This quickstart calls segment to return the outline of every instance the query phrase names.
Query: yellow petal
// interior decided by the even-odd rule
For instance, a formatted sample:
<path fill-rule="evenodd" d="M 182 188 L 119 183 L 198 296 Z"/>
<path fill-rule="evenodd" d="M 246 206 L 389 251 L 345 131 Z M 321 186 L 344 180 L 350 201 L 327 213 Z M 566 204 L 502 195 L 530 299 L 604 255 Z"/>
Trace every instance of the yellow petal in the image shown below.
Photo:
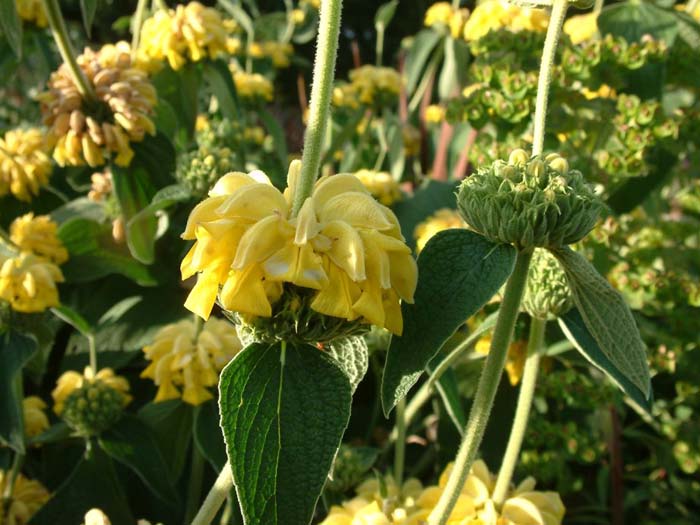
<path fill-rule="evenodd" d="M 386 218 L 378 203 L 369 195 L 352 192 L 338 195 L 330 199 L 320 208 L 318 214 L 320 222 L 325 223 L 335 220 L 340 220 L 350 224 L 353 227 L 366 229 L 381 230 L 391 229 L 392 225 Z"/>
<path fill-rule="evenodd" d="M 209 193 L 209 197 L 227 196 L 231 195 L 244 186 L 255 184 L 263 181 L 255 179 L 247 174 L 240 172 L 232 172 L 221 176 Z M 267 182 L 269 185 L 269 178 Z"/>
<path fill-rule="evenodd" d="M 298 246 L 289 244 L 267 259 L 263 265 L 266 274 L 272 281 L 289 282 L 304 287 L 316 289 L 321 289 L 328 284 L 328 278 L 323 268 L 321 257 L 315 253 L 310 245 Z"/>
<path fill-rule="evenodd" d="M 384 327 L 388 330 L 396 335 L 401 336 L 403 329 L 403 322 L 401 308 L 397 294 L 393 290 L 389 290 L 384 293 L 383 307 L 385 315 L 385 322 Z"/>
<path fill-rule="evenodd" d="M 286 244 L 291 242 L 291 238 L 293 231 L 290 226 L 283 221 L 276 215 L 271 215 L 259 221 L 249 228 L 239 241 L 235 257 L 232 263 L 232 268 L 236 270 L 241 270 L 252 263 L 257 263 L 269 258 L 276 252 L 283 248 Z"/>
<path fill-rule="evenodd" d="M 271 185 L 257 183 L 239 188 L 235 193 L 228 197 L 216 211 L 221 216 L 227 218 L 241 218 L 254 221 L 259 220 L 273 214 L 276 214 L 283 217 L 287 217 L 287 205 L 282 194 Z"/>
<path fill-rule="evenodd" d="M 200 274 L 196 284 L 188 296 L 184 306 L 189 310 L 198 315 L 205 320 L 208 319 L 216 299 L 219 286 L 219 280 L 217 275 L 213 272 L 206 271 Z"/>
<path fill-rule="evenodd" d="M 353 320 L 359 316 L 353 312 L 353 303 L 359 298 L 361 291 L 357 285 L 349 280 L 345 272 L 332 263 L 327 265 L 329 283 L 318 292 L 311 304 L 311 308 L 320 313 L 331 316 Z"/>
<path fill-rule="evenodd" d="M 338 174 L 327 177 L 321 178 L 316 184 L 312 195 L 317 209 L 321 208 L 326 202 L 335 196 L 350 192 L 358 192 L 362 194 L 368 194 L 367 190 L 359 179 L 351 174 Z"/>
<path fill-rule="evenodd" d="M 341 221 L 333 221 L 323 226 L 322 234 L 331 240 L 331 246 L 327 253 L 328 257 L 337 265 L 345 271 L 353 281 L 361 281 L 366 279 L 365 266 L 365 252 L 363 243 L 361 238 L 357 231 L 348 224 Z"/>
<path fill-rule="evenodd" d="M 362 293 L 359 299 L 353 305 L 354 312 L 366 318 L 370 323 L 380 327 L 384 327 L 385 317 L 383 306 L 382 295 L 380 287 L 378 283 L 368 280 L 361 283 Z"/>
<path fill-rule="evenodd" d="M 314 237 L 318 234 L 320 227 L 316 216 L 313 199 L 307 198 L 301 208 L 296 219 L 296 231 L 294 243 L 298 245 L 306 244 L 308 240 Z"/>
<path fill-rule="evenodd" d="M 197 204 L 190 214 L 188 220 L 185 230 L 182 234 L 181 237 L 186 240 L 192 240 L 196 238 L 195 235 L 196 228 L 199 223 L 204 222 L 213 221 L 219 218 L 216 210 L 224 201 L 226 197 L 221 196 L 207 199 Z"/>
<path fill-rule="evenodd" d="M 418 274 L 417 264 L 411 253 L 407 254 L 389 253 L 391 286 L 403 300 L 409 303 L 413 303 L 413 300 L 417 282 Z"/>
<path fill-rule="evenodd" d="M 264 277 L 260 268 L 256 265 L 252 265 L 243 271 L 231 271 L 221 291 L 220 299 L 222 304 L 226 309 L 248 314 L 267 317 L 271 316 L 272 308 L 266 293 Z"/>

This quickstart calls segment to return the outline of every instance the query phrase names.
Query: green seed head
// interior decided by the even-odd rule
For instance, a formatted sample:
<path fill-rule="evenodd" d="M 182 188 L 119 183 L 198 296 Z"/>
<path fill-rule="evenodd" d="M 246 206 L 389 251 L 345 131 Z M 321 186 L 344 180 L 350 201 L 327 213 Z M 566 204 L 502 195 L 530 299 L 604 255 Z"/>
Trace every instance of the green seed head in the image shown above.
<path fill-rule="evenodd" d="M 546 249 L 535 249 L 529 269 L 528 278 L 523 303 L 524 310 L 534 318 L 545 319 L 562 315 L 571 309 L 573 302 L 571 292 L 564 272 L 558 260 Z"/>
<path fill-rule="evenodd" d="M 117 421 L 122 415 L 124 403 L 124 398 L 122 394 L 98 379 L 72 392 L 65 400 L 65 407 L 61 416 L 69 427 L 79 435 L 86 437 L 98 435 Z"/>
<path fill-rule="evenodd" d="M 522 150 L 515 150 L 510 155 L 508 163 L 499 159 L 486 168 L 481 168 L 462 183 L 458 195 L 458 203 L 461 214 L 472 228 L 494 242 L 515 244 L 518 248 L 545 247 L 553 248 L 574 243 L 582 239 L 594 226 L 603 205 L 579 171 L 569 169 L 568 162 L 557 155 L 530 157 Z"/>

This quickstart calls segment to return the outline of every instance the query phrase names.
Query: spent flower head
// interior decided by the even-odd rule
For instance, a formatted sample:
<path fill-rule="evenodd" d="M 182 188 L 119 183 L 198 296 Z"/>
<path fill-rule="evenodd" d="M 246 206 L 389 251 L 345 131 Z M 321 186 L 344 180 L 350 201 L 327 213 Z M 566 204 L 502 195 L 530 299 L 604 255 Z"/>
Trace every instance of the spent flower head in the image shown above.
<path fill-rule="evenodd" d="M 558 260 L 546 249 L 535 249 L 529 269 L 527 282 L 523 300 L 523 307 L 531 316 L 541 319 L 553 318 L 564 314 L 573 307 L 573 297 L 565 274 Z"/>
<path fill-rule="evenodd" d="M 6 131 L 0 142 L 0 197 L 10 193 L 19 200 L 29 201 L 39 193 L 40 188 L 47 185 L 52 169 L 51 160 L 47 153 L 48 149 L 44 133 L 39 128 L 21 129 Z"/>

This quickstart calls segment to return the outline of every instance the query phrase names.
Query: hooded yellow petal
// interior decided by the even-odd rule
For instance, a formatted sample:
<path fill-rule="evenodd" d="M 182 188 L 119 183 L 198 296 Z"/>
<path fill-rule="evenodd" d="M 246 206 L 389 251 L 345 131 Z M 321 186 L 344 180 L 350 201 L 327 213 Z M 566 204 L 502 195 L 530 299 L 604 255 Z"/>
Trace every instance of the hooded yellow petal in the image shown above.
<path fill-rule="evenodd" d="M 319 179 L 315 186 L 312 196 L 314 200 L 317 209 L 321 208 L 327 202 L 335 196 L 350 192 L 358 192 L 361 194 L 369 194 L 369 192 L 358 178 L 351 174 L 338 174 Z"/>
<path fill-rule="evenodd" d="M 391 286 L 403 300 L 409 303 L 413 303 L 413 299 L 417 283 L 418 273 L 417 263 L 411 254 L 397 253 L 389 253 Z"/>
<path fill-rule="evenodd" d="M 354 312 L 364 317 L 372 324 L 382 327 L 384 326 L 385 316 L 383 305 L 382 294 L 380 286 L 374 281 L 367 280 L 361 283 L 362 293 L 359 299 L 353 305 Z"/>
<path fill-rule="evenodd" d="M 392 228 L 392 224 L 387 219 L 376 201 L 370 195 L 353 192 L 338 195 L 330 199 L 320 207 L 318 215 L 320 222 L 325 223 L 335 220 L 340 220 L 350 224 L 352 227 L 374 230 L 387 230 Z"/>
<path fill-rule="evenodd" d="M 291 227 L 277 215 L 272 215 L 259 221 L 247 230 L 241 238 L 236 251 L 236 255 L 232 263 L 232 268 L 236 270 L 240 270 L 253 263 L 257 263 L 265 260 L 284 247 L 287 243 L 291 242 L 291 237 L 294 233 Z"/>
<path fill-rule="evenodd" d="M 266 292 L 264 277 L 262 271 L 258 265 L 252 265 L 244 270 L 231 271 L 221 291 L 220 299 L 222 304 L 226 309 L 247 314 L 267 317 L 271 316 L 272 308 Z"/>
<path fill-rule="evenodd" d="M 221 206 L 215 211 L 221 216 L 227 218 L 238 218 L 256 221 L 264 218 L 270 215 L 275 214 L 283 217 L 287 217 L 287 204 L 281 193 L 273 186 L 266 184 L 258 183 L 246 186 L 239 189 L 232 195 L 226 198 Z"/>
<path fill-rule="evenodd" d="M 309 198 L 304 202 L 301 208 L 296 219 L 296 232 L 294 242 L 298 245 L 306 244 L 309 240 L 317 235 L 320 229 L 320 226 L 317 219 L 315 211 L 313 199 Z"/>
<path fill-rule="evenodd" d="M 311 308 L 320 313 L 331 316 L 354 320 L 359 316 L 353 312 L 353 303 L 359 298 L 361 291 L 359 287 L 354 283 L 350 281 L 346 273 L 331 262 L 330 264 L 326 265 L 328 273 L 329 281 L 328 285 L 322 288 L 314 298 L 311 304 Z"/>
<path fill-rule="evenodd" d="M 187 223 L 185 230 L 181 235 L 182 238 L 186 240 L 192 240 L 196 238 L 195 235 L 197 225 L 203 222 L 213 221 L 219 218 L 216 210 L 224 201 L 226 197 L 220 196 L 207 199 L 197 204 L 190 214 Z"/>
<path fill-rule="evenodd" d="M 196 284 L 188 296 L 184 305 L 189 310 L 198 315 L 205 320 L 208 319 L 216 299 L 219 288 L 219 278 L 214 272 L 208 271 L 201 273 Z"/>
<path fill-rule="evenodd" d="M 328 284 L 328 278 L 324 270 L 321 257 L 313 251 L 312 245 L 305 245 L 300 247 L 290 243 L 264 262 L 263 266 L 266 274 L 272 281 L 289 282 L 299 286 L 316 289 L 321 289 Z"/>
<path fill-rule="evenodd" d="M 209 192 L 209 197 L 225 196 L 229 196 L 244 186 L 260 183 L 271 184 L 269 180 L 265 174 L 261 172 L 254 172 L 256 175 L 239 172 L 232 172 L 226 174 L 220 178 Z"/>
<path fill-rule="evenodd" d="M 346 223 L 341 221 L 333 221 L 323 226 L 322 234 L 331 240 L 331 246 L 327 253 L 328 257 L 337 265 L 344 270 L 353 281 L 361 281 L 366 278 L 365 267 L 365 254 L 363 242 L 356 230 Z"/>

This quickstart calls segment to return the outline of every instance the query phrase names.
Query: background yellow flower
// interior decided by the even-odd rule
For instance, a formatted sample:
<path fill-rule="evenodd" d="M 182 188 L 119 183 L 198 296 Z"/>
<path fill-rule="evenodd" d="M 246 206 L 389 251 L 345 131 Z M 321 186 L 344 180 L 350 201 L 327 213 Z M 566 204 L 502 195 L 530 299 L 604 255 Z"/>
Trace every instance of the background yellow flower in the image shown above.
<path fill-rule="evenodd" d="M 27 525 L 32 516 L 47 502 L 50 496 L 45 487 L 39 481 L 27 479 L 21 473 L 15 478 L 11 501 L 6 505 L 0 505 L 0 523 L 11 525 Z M 5 494 L 7 489 L 8 475 L 5 471 L 0 470 L 0 494 Z"/>
<path fill-rule="evenodd" d="M 57 235 L 57 225 L 48 215 L 36 216 L 31 212 L 14 220 L 10 227 L 10 235 L 11 241 L 23 251 L 31 252 L 40 257 L 44 258 L 53 263 L 59 265 L 68 260 L 68 253 L 63 245 Z"/>
<path fill-rule="evenodd" d="M 48 180 L 52 170 L 52 163 L 47 153 L 48 149 L 43 132 L 37 128 L 17 129 L 8 131 L 0 141 L 0 197 L 11 193 L 19 200 L 28 201 L 39 193 L 40 188 L 48 184 Z"/>
<path fill-rule="evenodd" d="M 55 283 L 63 282 L 63 276 L 59 268 L 54 264 L 28 252 L 23 252 L 15 256 L 9 257 L 0 254 L 0 299 L 7 301 L 13 310 L 25 313 L 40 312 L 59 305 L 58 291 Z"/>

